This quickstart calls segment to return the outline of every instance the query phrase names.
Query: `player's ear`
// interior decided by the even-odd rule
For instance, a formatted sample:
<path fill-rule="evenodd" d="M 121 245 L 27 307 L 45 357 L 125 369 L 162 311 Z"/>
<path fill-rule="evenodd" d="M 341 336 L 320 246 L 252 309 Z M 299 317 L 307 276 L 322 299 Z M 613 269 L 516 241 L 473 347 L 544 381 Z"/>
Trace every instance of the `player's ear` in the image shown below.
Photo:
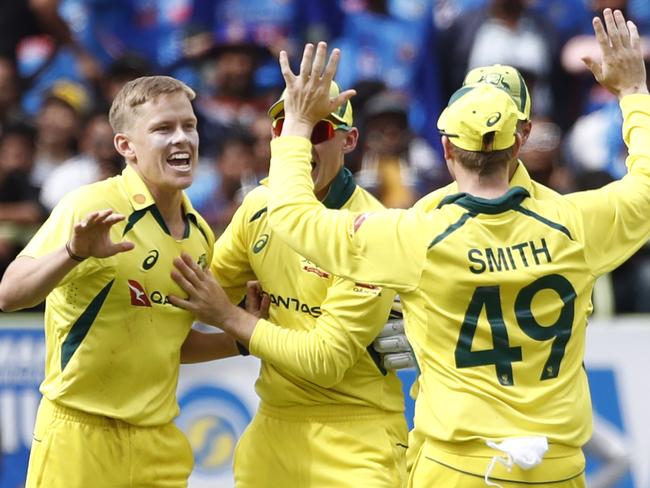
<path fill-rule="evenodd" d="M 132 145 L 130 140 L 126 134 L 122 133 L 117 133 L 114 137 L 114 146 L 116 150 L 120 155 L 126 159 L 135 159 L 135 151 Z"/>
<path fill-rule="evenodd" d="M 344 142 L 342 149 L 344 154 L 347 154 L 351 152 L 356 148 L 358 142 L 359 134 L 358 128 L 354 127 L 345 133 L 345 137 Z"/>

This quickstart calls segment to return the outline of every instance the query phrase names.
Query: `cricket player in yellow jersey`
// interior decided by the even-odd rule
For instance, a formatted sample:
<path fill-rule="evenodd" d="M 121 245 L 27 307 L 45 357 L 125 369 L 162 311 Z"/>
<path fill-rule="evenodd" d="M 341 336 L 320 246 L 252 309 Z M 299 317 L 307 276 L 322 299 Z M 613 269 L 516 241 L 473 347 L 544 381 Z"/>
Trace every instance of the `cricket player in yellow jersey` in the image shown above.
<path fill-rule="evenodd" d="M 311 147 L 308 137 L 315 122 L 354 95 L 350 90 L 332 98 L 325 88 L 335 73 L 339 52 L 335 49 L 326 66 L 327 44 L 306 47 L 298 76 L 292 73 L 284 51 L 279 59 L 287 86 L 283 135 L 273 141 L 270 179 L 269 222 L 275 234 L 328 272 L 393 288 L 401 295 L 408 335 L 421 369 L 421 387 L 416 404 L 415 428 L 424 438 L 409 478 L 409 487 L 479 487 L 489 483 L 504 486 L 584 487 L 584 458 L 581 448 L 591 434 L 591 409 L 587 379 L 582 365 L 587 317 L 592 309 L 590 297 L 596 277 L 616 267 L 650 237 L 650 105 L 637 26 L 625 20 L 620 11 L 604 10 L 604 20 L 593 21 L 603 60 L 584 59 L 599 82 L 619 97 L 624 118 L 623 136 L 629 148 L 628 173 L 622 180 L 598 190 L 538 200 L 522 187 L 508 187 L 510 170 L 522 143 L 516 129 L 520 111 L 506 91 L 489 84 L 468 85 L 455 93 L 439 120 L 446 162 L 461 192 L 444 198 L 436 211 L 392 210 L 364 213 L 327 210 L 313 198 L 309 167 Z"/>
<path fill-rule="evenodd" d="M 169 304 L 168 295 L 181 291 L 170 276 L 173 258 L 183 251 L 203 267 L 211 261 L 214 238 L 209 228 L 192 207 L 182 190 L 191 184 L 198 148 L 196 121 L 191 104 L 195 92 L 182 83 L 170 77 L 145 77 L 127 83 L 115 98 L 110 113 L 116 148 L 128 164 L 120 176 L 80 188 L 65 197 L 6 273 L 0 285 L 0 307 L 4 312 L 32 306 L 45 299 L 46 370 L 41 389 L 43 396 L 37 416 L 26 484 L 27 488 L 185 487 L 194 462 L 188 441 L 171 420 L 179 413 L 175 395 L 182 349 L 193 321 L 193 314 Z M 223 356 L 238 354 L 232 339 L 221 333 Z"/>
<path fill-rule="evenodd" d="M 229 298 L 208 273 L 203 273 L 192 259 L 178 262 L 180 273 L 175 275 L 189 296 L 189 301 L 172 297 L 173 302 L 194 312 L 201 322 L 221 326 L 263 360 L 256 388 L 262 404 L 237 446 L 234 462 L 234 477 L 238 488 L 400 487 L 406 483 L 405 457 L 407 433 L 401 384 L 395 373 L 383 369 L 375 352 L 368 346 L 385 325 L 395 292 L 372 285 L 341 279 L 319 268 L 317 259 L 307 260 L 295 252 L 276 236 L 269 226 L 267 210 L 269 190 L 265 183 L 247 195 L 224 234 L 217 240 L 211 270 Z M 324 116 L 312 130 L 310 160 L 315 195 L 327 208 L 372 211 L 384 208 L 372 195 L 356 185 L 351 174 L 343 165 L 344 155 L 356 147 L 359 132 L 353 125 L 352 108 L 349 102 L 340 109 Z M 221 319 L 246 293 L 247 282 L 257 279 L 270 301 L 269 320 L 252 321 L 249 328 L 230 328 Z M 284 121 L 283 98 L 269 110 L 276 134 L 280 133 Z M 338 85 L 331 83 L 332 97 L 339 93 Z"/>

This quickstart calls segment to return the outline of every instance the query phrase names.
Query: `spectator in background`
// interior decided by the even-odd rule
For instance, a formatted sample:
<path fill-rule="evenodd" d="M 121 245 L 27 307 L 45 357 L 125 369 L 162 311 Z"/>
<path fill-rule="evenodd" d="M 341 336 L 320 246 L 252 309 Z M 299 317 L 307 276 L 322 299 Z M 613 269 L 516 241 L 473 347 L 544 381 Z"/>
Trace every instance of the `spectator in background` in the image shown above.
<path fill-rule="evenodd" d="M 115 149 L 113 142 L 113 132 L 106 113 L 99 113 L 89 118 L 84 128 L 79 144 L 81 152 L 54 169 L 42 186 L 39 199 L 42 205 L 50 212 L 68 192 L 81 186 L 120 174 L 122 167 L 121 159 Z"/>
<path fill-rule="evenodd" d="M 150 63 L 144 58 L 138 54 L 130 53 L 115 59 L 106 69 L 104 77 L 96 87 L 96 104 L 98 109 L 107 113 L 110 107 L 111 102 L 122 87 L 129 81 L 144 76 L 148 76 L 154 73 Z"/>
<path fill-rule="evenodd" d="M 409 105 L 409 123 L 415 132 L 428 139 L 431 144 L 438 148 L 439 142 L 436 133 L 434 114 L 438 114 L 441 108 L 439 69 L 437 54 L 439 50 L 433 19 L 433 0 L 370 0 L 363 2 L 348 0 L 339 0 L 344 13 L 342 35 L 332 43 L 348 54 L 341 59 L 336 80 L 343 86 L 353 86 L 370 81 L 382 81 L 388 88 L 401 92 L 410 99 L 419 101 Z"/>
<path fill-rule="evenodd" d="M 561 77 L 556 68 L 558 51 L 555 32 L 551 24 L 531 11 L 524 0 L 491 0 L 484 8 L 467 11 L 458 16 L 448 29 L 442 32 L 440 37 L 441 71 L 444 80 L 443 87 L 446 97 L 450 96 L 461 83 L 467 71 L 479 66 L 495 64 L 507 64 L 515 67 L 521 72 L 529 86 L 535 85 L 534 103 L 536 115 L 553 116 L 559 111 L 556 105 L 563 97 L 559 81 Z"/>
<path fill-rule="evenodd" d="M 273 98 L 272 94 L 258 90 L 255 83 L 255 73 L 260 61 L 268 52 L 262 45 L 248 43 L 220 44 L 210 52 L 211 62 L 205 66 L 206 82 L 207 86 L 203 93 L 197 98 L 196 107 L 202 144 L 202 156 L 210 158 L 216 156 L 228 132 L 242 126 L 249 126 L 256 118 L 266 113 L 266 109 L 272 102 Z"/>
<path fill-rule="evenodd" d="M 436 187 L 449 182 L 448 171 L 438 156 L 424 139 L 416 136 L 408 125 L 408 104 L 406 98 L 395 92 L 385 91 L 372 96 L 364 105 L 362 134 L 364 132 L 360 171 L 357 176 L 358 183 L 379 199 L 388 208 L 408 208 L 419 198 Z"/>
<path fill-rule="evenodd" d="M 30 238 L 37 225 L 45 219 L 47 213 L 38 202 L 38 191 L 30 182 L 30 173 L 32 168 L 35 151 L 35 144 L 36 132 L 34 128 L 23 123 L 18 123 L 5 126 L 0 137 L 0 180 L 0 276 Z"/>
<path fill-rule="evenodd" d="M 15 62 L 11 58 L 5 57 L 0 57 L 0 134 L 3 128 L 7 123 L 25 118 L 20 107 L 20 85 L 16 70 Z"/>
<path fill-rule="evenodd" d="M 210 198 L 198 203 L 195 207 L 217 234 L 225 229 L 243 199 L 243 187 L 247 186 L 252 174 L 255 161 L 253 147 L 254 139 L 245 131 L 240 129 L 233 132 L 224 140 L 219 152 L 214 161 L 219 178 L 218 184 Z"/>
<path fill-rule="evenodd" d="M 265 115 L 259 115 L 253 122 L 250 127 L 250 132 L 254 139 L 253 149 L 254 155 L 253 173 L 256 181 L 255 186 L 262 179 L 268 175 L 270 158 L 271 157 L 270 144 L 272 137 L 272 126 L 269 117 Z"/>
<path fill-rule="evenodd" d="M 52 87 L 46 95 L 42 105 L 36 118 L 37 132 L 35 163 L 31 175 L 32 184 L 40 188 L 55 168 L 75 155 L 83 117 L 89 105 L 89 100 L 86 92 L 80 85 L 67 81 L 60 81 Z"/>

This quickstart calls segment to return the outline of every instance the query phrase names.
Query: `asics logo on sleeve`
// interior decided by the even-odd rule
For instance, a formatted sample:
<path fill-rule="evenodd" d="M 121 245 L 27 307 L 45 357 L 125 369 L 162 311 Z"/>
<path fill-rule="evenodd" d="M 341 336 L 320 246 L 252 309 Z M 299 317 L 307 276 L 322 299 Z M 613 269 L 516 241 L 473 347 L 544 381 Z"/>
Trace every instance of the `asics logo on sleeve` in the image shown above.
<path fill-rule="evenodd" d="M 270 235 L 265 233 L 261 235 L 259 239 L 255 242 L 252 248 L 253 252 L 256 254 L 260 252 L 267 244 L 269 240 Z"/>

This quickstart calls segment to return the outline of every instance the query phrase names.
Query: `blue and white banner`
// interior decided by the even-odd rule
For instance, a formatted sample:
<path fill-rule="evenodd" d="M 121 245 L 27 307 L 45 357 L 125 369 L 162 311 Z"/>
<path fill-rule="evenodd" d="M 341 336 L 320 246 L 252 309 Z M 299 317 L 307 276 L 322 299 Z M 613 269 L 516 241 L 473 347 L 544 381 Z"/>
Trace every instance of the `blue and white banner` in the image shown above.
<path fill-rule="evenodd" d="M 586 447 L 588 462 L 588 487 L 593 488 L 650 488 L 650 419 L 645 412 L 650 404 L 650 391 L 648 379 L 650 372 L 650 317 L 634 317 L 589 325 L 585 362 L 591 387 L 595 421 L 594 438 Z M 186 433 L 194 450 L 195 468 L 189 483 L 190 488 L 230 488 L 234 485 L 231 468 L 234 450 L 237 440 L 254 414 L 258 401 L 253 389 L 260 363 L 252 357 L 239 357 L 217 362 L 182 366 L 177 396 L 182 411 L 176 422 Z M 41 316 L 0 314 L 0 428 L 2 455 L 0 466 L 0 488 L 23 488 L 36 409 L 40 398 L 38 387 L 43 375 L 44 349 Z M 406 392 L 414 378 L 413 371 L 404 371 L 400 373 Z M 408 417 L 412 416 L 413 402 L 407 399 L 406 412 Z"/>

